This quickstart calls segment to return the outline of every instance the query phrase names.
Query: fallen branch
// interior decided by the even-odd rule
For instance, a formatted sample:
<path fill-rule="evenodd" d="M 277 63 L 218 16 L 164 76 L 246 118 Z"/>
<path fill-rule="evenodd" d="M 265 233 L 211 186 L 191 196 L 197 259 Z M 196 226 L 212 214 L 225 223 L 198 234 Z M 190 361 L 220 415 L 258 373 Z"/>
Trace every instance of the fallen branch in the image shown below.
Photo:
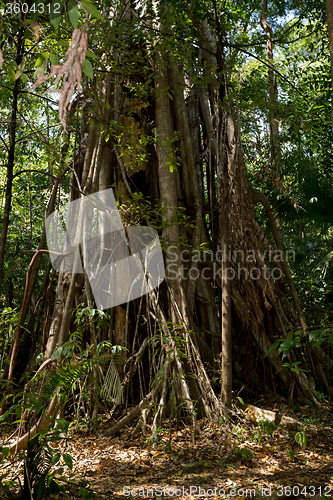
<path fill-rule="evenodd" d="M 288 430 L 297 431 L 301 425 L 301 423 L 294 419 L 290 417 L 284 415 L 280 413 L 262 409 L 250 404 L 244 404 L 246 405 L 241 405 L 242 409 L 246 411 L 250 418 L 256 422 L 260 422 L 258 421 L 263 420 L 274 422 L 276 425 L 280 424 L 287 428 Z"/>

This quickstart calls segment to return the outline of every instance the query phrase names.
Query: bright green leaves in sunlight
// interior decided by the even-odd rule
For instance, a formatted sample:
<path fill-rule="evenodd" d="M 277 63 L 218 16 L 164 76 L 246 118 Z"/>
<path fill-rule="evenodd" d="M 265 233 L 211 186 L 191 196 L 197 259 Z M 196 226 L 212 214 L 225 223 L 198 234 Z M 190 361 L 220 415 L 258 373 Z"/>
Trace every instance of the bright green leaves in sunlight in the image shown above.
<path fill-rule="evenodd" d="M 35 64 L 36 69 L 34 73 L 33 78 L 36 79 L 47 69 L 47 62 L 50 54 L 45 52 L 39 55 Z"/>
<path fill-rule="evenodd" d="M 7 72 L 13 84 L 18 78 L 22 77 L 24 81 L 27 81 L 28 79 L 27 75 L 23 73 L 24 63 L 25 65 L 25 58 L 20 65 L 15 69 L 13 65 L 11 64 L 6 65 L 8 66 L 4 66 L 4 69 L 8 71 Z"/>
<path fill-rule="evenodd" d="M 35 67 L 38 68 L 42 65 L 47 58 L 48 58 L 49 54 L 44 52 L 45 53 L 43 53 L 39 55 L 35 64 Z"/>

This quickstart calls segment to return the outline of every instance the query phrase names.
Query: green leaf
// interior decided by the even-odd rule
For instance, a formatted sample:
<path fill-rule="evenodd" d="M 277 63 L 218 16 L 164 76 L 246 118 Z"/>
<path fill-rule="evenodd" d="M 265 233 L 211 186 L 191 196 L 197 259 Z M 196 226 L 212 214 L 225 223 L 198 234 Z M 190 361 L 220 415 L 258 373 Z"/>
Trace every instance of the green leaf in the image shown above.
<path fill-rule="evenodd" d="M 311 331 L 309 334 L 309 340 L 311 341 L 316 338 L 317 338 L 320 333 L 320 330 L 313 330 L 315 331 Z"/>
<path fill-rule="evenodd" d="M 45 476 L 43 473 L 39 478 L 39 479 L 36 486 L 34 488 L 34 498 L 39 499 L 45 498 L 46 488 L 45 480 Z"/>
<path fill-rule="evenodd" d="M 36 69 L 34 73 L 33 78 L 36 79 L 46 70 L 47 66 L 47 59 L 49 58 L 45 58 L 42 64 Z"/>
<path fill-rule="evenodd" d="M 85 59 L 85 60 L 82 65 L 82 69 L 85 74 L 91 79 L 93 79 L 93 68 L 89 60 Z"/>
<path fill-rule="evenodd" d="M 247 449 L 241 449 L 240 452 L 241 456 L 247 459 L 253 459 L 253 454 Z"/>
<path fill-rule="evenodd" d="M 40 67 L 43 63 L 45 59 L 45 58 L 43 54 L 39 55 L 35 64 L 36 69 L 37 68 Z"/>
<path fill-rule="evenodd" d="M 14 68 L 10 65 L 8 65 L 7 68 L 8 73 L 13 82 L 15 82 L 15 72 Z"/>
<path fill-rule="evenodd" d="M 270 347 L 266 353 L 265 356 L 266 357 L 272 353 L 278 346 L 279 344 L 279 340 L 278 340 L 274 342 Z"/>
<path fill-rule="evenodd" d="M 84 487 L 80 487 L 80 489 L 78 491 L 79 496 L 82 496 L 83 500 L 91 500 L 91 495 L 89 491 L 85 488 Z"/>
<path fill-rule="evenodd" d="M 69 47 L 69 42 L 66 40 L 58 40 L 57 43 L 57 45 L 66 49 L 70 48 Z"/>
<path fill-rule="evenodd" d="M 104 19 L 103 17 L 97 9 L 91 2 L 90 0 L 80 0 L 80 2 L 79 2 L 83 9 L 85 10 L 94 17 L 102 21 L 104 21 Z"/>
<path fill-rule="evenodd" d="M 58 65 L 59 63 L 59 58 L 57 54 L 50 54 L 50 59 L 51 65 Z"/>
<path fill-rule="evenodd" d="M 63 4 L 63 0 L 53 0 L 51 4 L 50 15 L 50 21 L 55 31 L 57 31 L 62 15 Z"/>
<path fill-rule="evenodd" d="M 290 449 L 288 455 L 290 459 L 294 457 L 295 453 L 294 454 L 294 450 Z"/>
<path fill-rule="evenodd" d="M 243 406 L 244 404 L 245 406 L 245 404 L 242 398 L 238 396 L 237 397 L 237 398 Z"/>
<path fill-rule="evenodd" d="M 62 347 L 58 347 L 53 353 L 51 357 L 51 360 L 56 359 L 60 358 L 59 357 L 62 353 L 63 347 L 61 346 Z"/>
<path fill-rule="evenodd" d="M 293 346 L 293 342 L 290 340 L 287 340 L 283 341 L 280 345 L 280 349 L 281 351 L 285 351 L 289 349 Z"/>
<path fill-rule="evenodd" d="M 57 454 L 53 455 L 52 460 L 52 464 L 53 466 L 57 464 L 59 461 L 61 457 L 61 453 L 55 453 Z"/>
<path fill-rule="evenodd" d="M 7 458 L 10 456 L 10 449 L 7 447 L 5 447 L 1 449 L 1 452 L 4 457 Z"/>
<path fill-rule="evenodd" d="M 99 57 L 90 51 L 87 51 L 86 56 L 88 58 L 96 60 L 99 60 Z"/>
<path fill-rule="evenodd" d="M 306 434 L 302 431 L 295 434 L 295 440 L 301 447 L 305 448 L 307 445 L 307 438 Z"/>
<path fill-rule="evenodd" d="M 67 454 L 63 454 L 63 458 L 65 463 L 68 468 L 72 470 L 73 468 L 73 464 L 71 456 Z"/>
<path fill-rule="evenodd" d="M 37 400 L 33 402 L 34 407 L 37 414 L 41 411 L 43 405 L 42 404 L 40 401 Z"/>
<path fill-rule="evenodd" d="M 75 30 L 78 26 L 78 22 L 80 18 L 80 13 L 78 9 L 78 5 L 75 0 L 69 0 L 67 6 L 68 15 L 71 23 Z"/>
<path fill-rule="evenodd" d="M 68 422 L 64 419 L 57 419 L 56 421 L 59 428 L 63 430 L 66 430 L 67 431 L 68 426 Z"/>

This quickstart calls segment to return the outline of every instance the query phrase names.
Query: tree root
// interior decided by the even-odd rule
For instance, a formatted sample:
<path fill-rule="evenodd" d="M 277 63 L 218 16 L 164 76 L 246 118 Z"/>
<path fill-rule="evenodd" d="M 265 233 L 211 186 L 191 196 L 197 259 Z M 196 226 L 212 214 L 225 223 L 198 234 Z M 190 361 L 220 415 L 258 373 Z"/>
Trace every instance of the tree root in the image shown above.
<path fill-rule="evenodd" d="M 29 439 L 30 439 L 36 434 L 45 431 L 50 428 L 55 417 L 57 413 L 59 405 L 58 404 L 58 398 L 56 394 L 50 402 L 48 409 L 42 415 L 36 425 L 31 428 L 30 430 L 13 444 L 9 446 L 10 455 L 14 454 L 18 451 L 23 449 L 27 449 Z M 0 452 L 0 461 L 3 457 Z"/>
<path fill-rule="evenodd" d="M 131 410 L 129 414 L 124 417 L 116 424 L 109 430 L 102 434 L 103 437 L 111 437 L 115 434 L 122 428 L 127 425 L 136 417 L 140 414 L 142 410 L 150 406 L 156 394 L 162 385 L 164 380 L 161 376 L 159 380 L 156 384 L 154 388 L 150 392 L 135 408 Z"/>

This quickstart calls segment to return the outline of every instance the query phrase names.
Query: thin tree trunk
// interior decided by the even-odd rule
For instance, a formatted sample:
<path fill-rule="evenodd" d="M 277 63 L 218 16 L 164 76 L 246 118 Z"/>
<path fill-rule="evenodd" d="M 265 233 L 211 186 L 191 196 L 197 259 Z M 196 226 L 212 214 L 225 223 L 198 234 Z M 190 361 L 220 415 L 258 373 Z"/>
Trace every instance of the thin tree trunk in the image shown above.
<path fill-rule="evenodd" d="M 332 96 L 333 94 L 333 0 L 326 0 L 327 20 L 328 33 L 329 41 L 330 60 L 331 64 L 331 70 L 332 92 Z M 333 123 L 333 111 L 331 115 L 332 125 Z"/>
<path fill-rule="evenodd" d="M 222 345 L 221 370 L 221 398 L 222 402 L 227 408 L 231 408 L 232 394 L 232 336 L 231 313 L 231 285 L 229 273 L 227 255 L 229 254 L 230 234 L 230 203 L 229 196 L 230 192 L 228 154 L 224 155 L 221 150 L 218 165 L 218 170 L 219 174 L 218 179 L 219 184 L 220 206 L 220 238 L 219 245 L 220 249 L 224 254 L 221 267 L 222 280 L 221 281 L 222 294 L 221 315 Z M 225 135 L 219 138 L 219 143 L 223 144 Z M 228 120 L 228 115 L 222 118 Z"/>
<path fill-rule="evenodd" d="M 223 107 L 219 110 L 218 137 L 218 147 L 217 169 L 219 193 L 219 244 L 220 250 L 224 256 L 222 260 L 221 269 L 222 278 L 221 283 L 222 292 L 221 315 L 222 346 L 221 361 L 221 401 L 227 408 L 231 408 L 232 396 L 232 332 L 231 309 L 231 277 L 229 274 L 227 254 L 229 256 L 229 247 L 231 243 L 230 234 L 230 223 L 232 180 L 237 166 L 238 154 L 238 147 L 233 116 L 229 104 L 226 104 L 226 111 Z M 217 58 L 218 67 L 222 75 L 219 90 L 219 97 L 222 103 L 225 97 L 228 93 L 227 81 L 223 72 L 224 66 L 222 47 L 221 43 L 218 43 Z"/>
<path fill-rule="evenodd" d="M 277 170 L 274 173 L 274 180 L 277 187 L 282 190 L 281 156 L 280 149 L 280 142 L 278 122 L 276 118 L 277 94 L 276 82 L 274 80 L 273 58 L 272 35 L 272 28 L 268 23 L 266 18 L 268 5 L 268 0 L 264 0 L 264 4 L 260 16 L 260 23 L 266 34 L 267 40 L 267 55 L 269 68 L 268 69 L 269 95 L 269 114 L 270 136 L 271 145 L 272 163 L 273 167 Z"/>
<path fill-rule="evenodd" d="M 7 166 L 7 175 L 6 186 L 5 203 L 0 241 L 0 294 L 4 273 L 4 261 L 8 229 L 10 221 L 10 217 L 12 197 L 12 187 L 14 176 L 15 150 L 16 140 L 17 113 L 20 82 L 20 78 L 17 78 L 14 83 L 13 91 L 12 110 L 9 137 L 9 144 Z M 18 31 L 18 37 L 16 61 L 18 67 L 22 61 L 24 50 L 24 28 L 20 28 Z"/>
<path fill-rule="evenodd" d="M 21 332 L 24 325 L 37 279 L 43 252 L 40 251 L 44 249 L 46 242 L 46 234 L 45 225 L 44 225 L 38 248 L 37 253 L 32 260 L 33 266 L 29 265 L 29 270 L 27 274 L 25 290 L 18 324 L 15 330 L 14 336 L 14 340 L 11 353 L 10 363 L 3 373 L 3 377 L 4 381 L 8 377 L 8 381 L 12 381 L 15 364 L 15 359 L 18 351 Z M 67 169 L 64 169 L 60 177 L 55 179 L 45 212 L 45 220 L 53 212 L 56 200 L 58 186 Z M 66 133 L 67 137 L 65 137 L 62 143 L 60 164 L 62 164 L 68 150 L 69 144 L 69 132 Z M 69 111 L 67 119 L 67 123 L 71 122 L 75 109 L 75 103 L 74 101 Z M 4 410 L 4 405 L 0 409 L 0 416 Z"/>
<path fill-rule="evenodd" d="M 32 260 L 33 264 L 30 270 L 30 266 L 27 274 L 25 291 L 19 321 L 15 330 L 14 339 L 11 356 L 7 381 L 12 381 L 16 356 L 19 346 L 19 342 L 21 334 L 22 328 L 24 324 L 29 307 L 31 299 L 37 278 L 41 260 L 43 254 L 39 251 L 36 256 Z M 53 210 L 56 198 L 57 188 L 59 183 L 58 178 L 54 184 L 47 208 L 46 213 L 46 218 Z M 38 249 L 38 251 L 44 249 L 46 241 L 46 237 L 45 226 L 44 226 Z M 0 409 L 0 415 L 2 410 Z"/>

